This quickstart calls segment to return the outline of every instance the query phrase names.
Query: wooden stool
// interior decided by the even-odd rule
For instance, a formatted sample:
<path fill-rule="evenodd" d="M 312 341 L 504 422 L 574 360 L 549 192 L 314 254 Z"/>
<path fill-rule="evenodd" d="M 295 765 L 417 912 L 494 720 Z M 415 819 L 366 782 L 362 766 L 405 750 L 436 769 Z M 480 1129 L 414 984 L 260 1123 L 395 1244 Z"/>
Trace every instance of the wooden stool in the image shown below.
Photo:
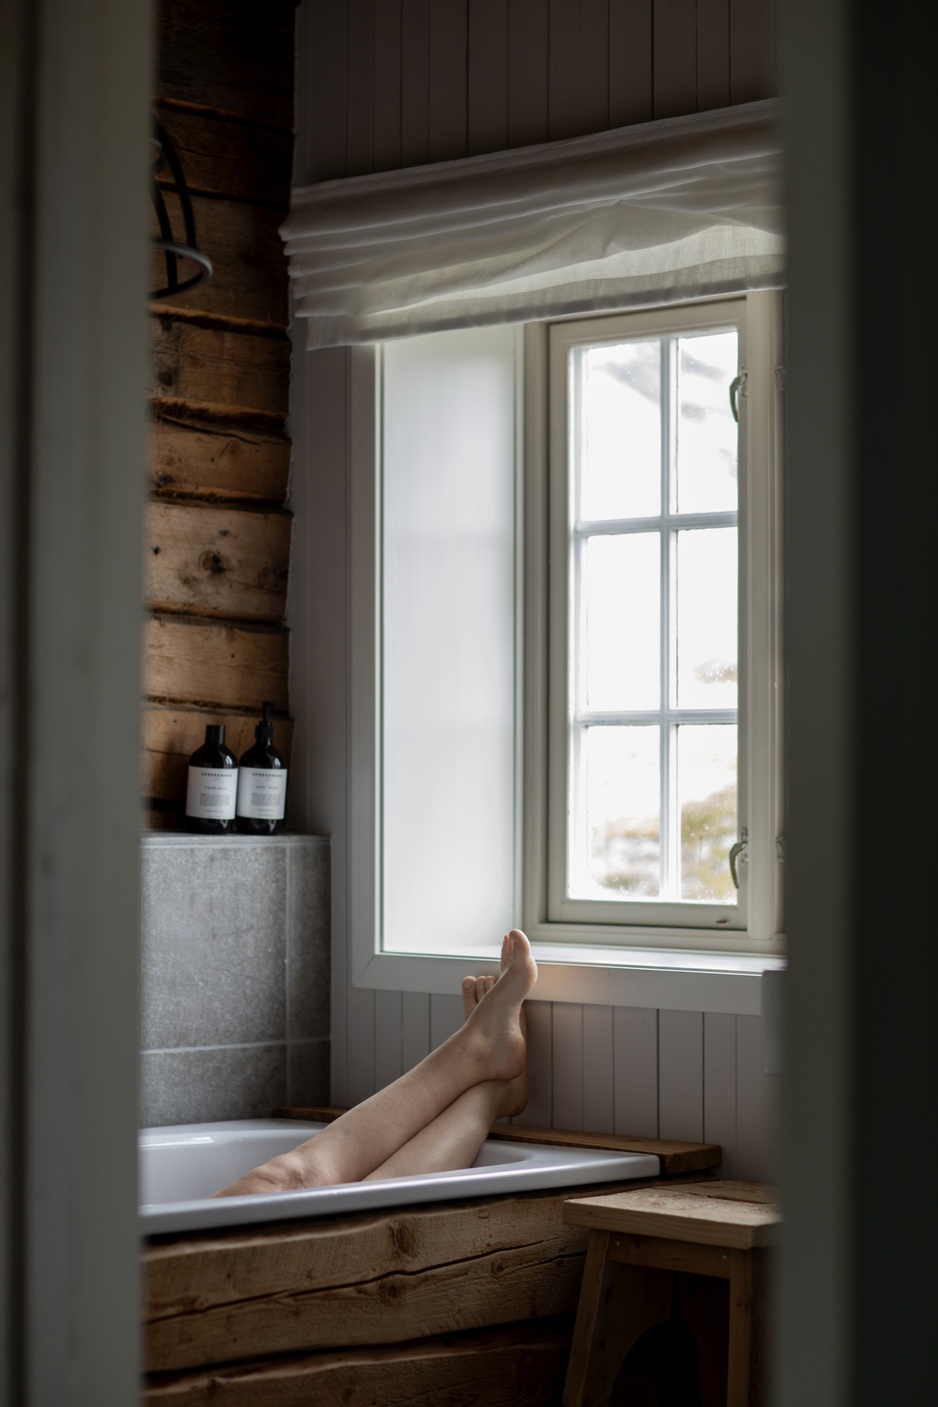
<path fill-rule="evenodd" d="M 607 1403 L 621 1362 L 646 1329 L 670 1318 L 675 1271 L 729 1280 L 729 1332 L 726 1407 L 755 1407 L 760 1401 L 764 1308 L 765 1248 L 774 1241 L 779 1218 L 773 1189 L 761 1184 L 713 1180 L 667 1187 L 653 1186 L 601 1196 L 570 1199 L 564 1205 L 564 1222 L 589 1228 L 590 1234 L 562 1407 L 600 1407 Z"/>

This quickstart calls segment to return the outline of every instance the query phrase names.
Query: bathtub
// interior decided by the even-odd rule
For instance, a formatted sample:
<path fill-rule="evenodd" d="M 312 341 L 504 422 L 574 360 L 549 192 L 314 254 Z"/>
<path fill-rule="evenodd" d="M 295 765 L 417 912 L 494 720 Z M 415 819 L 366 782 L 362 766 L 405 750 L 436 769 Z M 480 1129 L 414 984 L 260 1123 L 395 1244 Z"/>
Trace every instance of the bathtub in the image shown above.
<path fill-rule="evenodd" d="M 486 1141 L 472 1166 L 458 1171 L 345 1184 L 277 1194 L 211 1199 L 209 1195 L 273 1156 L 285 1152 L 320 1131 L 325 1124 L 266 1119 L 153 1128 L 141 1131 L 139 1147 L 141 1233 L 150 1235 L 389 1208 L 410 1204 L 658 1176 L 659 1160 L 654 1155 L 546 1146 L 499 1140 Z"/>

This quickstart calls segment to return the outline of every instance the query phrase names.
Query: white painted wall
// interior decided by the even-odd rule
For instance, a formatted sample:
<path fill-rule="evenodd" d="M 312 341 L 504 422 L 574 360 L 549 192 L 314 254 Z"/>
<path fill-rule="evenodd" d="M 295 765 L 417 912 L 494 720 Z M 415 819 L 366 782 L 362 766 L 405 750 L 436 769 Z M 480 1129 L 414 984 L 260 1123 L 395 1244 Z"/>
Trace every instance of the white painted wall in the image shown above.
<path fill-rule="evenodd" d="M 351 0 L 327 4 L 304 0 L 298 14 L 296 184 L 335 178 L 550 140 L 775 95 L 775 8 L 772 0 L 743 5 L 635 4 L 622 0 L 422 0 Z M 333 834 L 332 1098 L 341 1105 L 362 1099 L 412 1064 L 456 1027 L 461 1009 L 457 998 L 355 989 L 349 975 L 348 815 L 350 790 L 360 783 L 349 768 L 348 626 L 352 588 L 347 541 L 349 473 L 353 437 L 366 430 L 350 416 L 350 386 L 364 359 L 356 348 L 304 353 L 298 333 L 294 366 L 292 431 L 296 448 L 291 497 L 295 520 L 290 600 L 292 709 L 298 721 L 292 792 L 296 825 Z M 720 1142 L 725 1148 L 724 1172 L 741 1177 L 770 1177 L 775 1167 L 776 1078 L 763 1075 L 761 1017 L 539 1002 L 530 1005 L 532 1098 L 523 1122 Z"/>

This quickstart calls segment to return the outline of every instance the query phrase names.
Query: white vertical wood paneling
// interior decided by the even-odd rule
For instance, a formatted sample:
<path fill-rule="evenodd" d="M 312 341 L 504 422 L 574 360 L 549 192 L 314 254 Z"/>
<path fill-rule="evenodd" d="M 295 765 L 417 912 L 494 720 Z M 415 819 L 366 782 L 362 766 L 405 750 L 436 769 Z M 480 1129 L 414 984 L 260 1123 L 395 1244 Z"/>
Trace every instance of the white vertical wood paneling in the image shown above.
<path fill-rule="evenodd" d="M 468 151 L 470 155 L 505 149 L 508 144 L 508 9 L 503 0 L 469 0 L 468 17 Z"/>
<path fill-rule="evenodd" d="M 464 1012 L 461 995 L 439 995 L 435 994 L 430 997 L 430 1038 L 431 1048 L 435 1049 L 458 1030 L 464 1022 Z"/>
<path fill-rule="evenodd" d="M 525 1111 L 512 1122 L 535 1127 L 550 1127 L 552 1123 L 552 1078 L 553 1032 L 552 1026 L 554 1006 L 546 1002 L 529 1001 L 525 1007 L 527 1023 L 528 1052 L 529 1100 Z"/>
<path fill-rule="evenodd" d="M 553 1086 L 553 1127 L 575 1130 L 583 1130 L 583 1006 L 575 1003 L 556 1003 L 553 1012 L 552 1074 Z"/>
<path fill-rule="evenodd" d="M 429 125 L 428 120 L 429 80 L 429 0 L 402 0 L 401 25 L 401 166 L 424 165 L 428 160 Z"/>
<path fill-rule="evenodd" d="M 615 1119 L 614 1044 L 614 1008 L 602 1006 L 588 1006 L 583 1009 L 582 1047 L 583 1055 L 583 1128 L 595 1132 L 613 1132 Z"/>
<path fill-rule="evenodd" d="M 659 1016 L 659 1137 L 703 1141 L 703 1017 L 701 1013 L 669 1011 L 661 1010 Z"/>
<path fill-rule="evenodd" d="M 658 119 L 695 111 L 697 78 L 696 67 L 696 0 L 654 0 L 653 21 L 653 117 Z"/>
<path fill-rule="evenodd" d="M 697 0 L 697 107 L 700 112 L 728 105 L 730 88 L 730 49 L 729 0 Z"/>
<path fill-rule="evenodd" d="M 428 159 L 432 162 L 465 156 L 467 149 L 467 0 L 433 0 L 429 15 Z"/>
<path fill-rule="evenodd" d="M 611 128 L 650 120 L 652 116 L 652 0 L 609 0 L 609 124 Z"/>
<path fill-rule="evenodd" d="M 374 1068 L 376 1088 L 382 1088 L 399 1078 L 404 1070 L 402 1046 L 403 1023 L 402 993 L 390 991 L 375 991 L 375 1003 Z"/>
<path fill-rule="evenodd" d="M 347 148 L 346 175 L 351 176 L 369 173 L 374 169 L 374 27 L 373 0 L 347 0 L 348 7 Z"/>
<path fill-rule="evenodd" d="M 757 100 L 775 94 L 777 81 L 776 54 L 776 0 L 730 0 L 730 103 L 734 104 Z"/>
<path fill-rule="evenodd" d="M 608 127 L 608 0 L 550 0 L 549 64 L 549 140 L 561 140 Z"/>
<path fill-rule="evenodd" d="M 425 1058 L 431 1049 L 430 1036 L 430 997 L 424 993 L 403 993 L 402 998 L 402 1040 L 401 1044 L 403 1070 L 409 1070 Z"/>
<path fill-rule="evenodd" d="M 704 1030 L 703 1074 L 704 1082 L 704 1141 L 721 1144 L 724 1150 L 720 1172 L 722 1176 L 732 1178 L 736 1176 L 736 1149 L 737 1139 L 736 1016 L 728 1014 L 704 1013 Z"/>
<path fill-rule="evenodd" d="M 398 169 L 401 163 L 401 0 L 374 0 L 374 171 Z"/>
<path fill-rule="evenodd" d="M 373 991 L 356 988 L 349 983 L 347 1004 L 346 1057 L 345 1088 L 344 1094 L 338 1093 L 333 1096 L 338 1104 L 356 1105 L 375 1091 L 375 1065 L 374 1058 L 375 1036 L 375 1012 L 374 995 Z"/>
<path fill-rule="evenodd" d="M 613 1020 L 614 1100 L 614 1130 L 617 1134 L 640 1137 L 658 1137 L 658 1012 L 650 1009 L 634 1008 L 615 1008 Z"/>
<path fill-rule="evenodd" d="M 346 174 L 346 124 L 348 108 L 347 78 L 348 10 L 346 5 L 318 5 L 305 7 L 302 25 L 298 31 L 304 42 L 303 54 L 309 76 L 305 91 L 306 140 L 310 157 L 309 165 L 302 177 L 303 183 L 341 177 Z"/>
<path fill-rule="evenodd" d="M 737 1016 L 737 1089 L 738 1111 L 737 1146 L 737 1176 L 746 1179 L 773 1181 L 777 1178 L 778 1154 L 777 1140 L 779 1079 L 764 1074 L 763 1025 L 761 1017 Z"/>
<path fill-rule="evenodd" d="M 548 64 L 549 9 L 548 0 L 509 0 L 508 15 L 508 147 L 515 147 L 540 143 L 548 140 Z"/>

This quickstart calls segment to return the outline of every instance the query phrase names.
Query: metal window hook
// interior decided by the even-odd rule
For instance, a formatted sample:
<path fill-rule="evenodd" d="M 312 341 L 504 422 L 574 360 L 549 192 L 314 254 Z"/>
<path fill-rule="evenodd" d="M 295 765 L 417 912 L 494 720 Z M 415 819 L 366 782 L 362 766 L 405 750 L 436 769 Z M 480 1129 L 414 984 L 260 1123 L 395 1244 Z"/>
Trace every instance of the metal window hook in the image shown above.
<path fill-rule="evenodd" d="M 737 860 L 741 859 L 744 863 L 747 858 L 748 834 L 747 828 L 743 828 L 740 833 L 740 838 L 730 849 L 728 858 L 731 877 L 736 890 L 740 888 L 737 867 Z"/>
<path fill-rule="evenodd" d="M 731 382 L 729 388 L 729 399 L 731 412 L 735 422 L 739 424 L 739 397 L 747 395 L 747 372 L 744 367 Z"/>

